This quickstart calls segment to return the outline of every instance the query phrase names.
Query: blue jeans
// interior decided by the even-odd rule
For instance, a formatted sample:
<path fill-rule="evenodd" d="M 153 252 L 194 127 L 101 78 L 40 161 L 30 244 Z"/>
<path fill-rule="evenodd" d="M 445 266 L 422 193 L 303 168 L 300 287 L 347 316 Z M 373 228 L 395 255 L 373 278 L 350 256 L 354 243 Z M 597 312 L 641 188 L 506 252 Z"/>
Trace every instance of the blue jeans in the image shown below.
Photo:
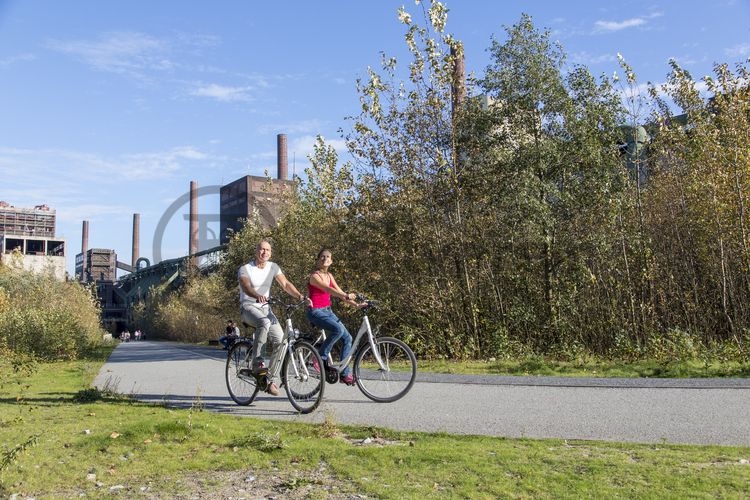
<path fill-rule="evenodd" d="M 350 355 L 352 347 L 352 337 L 346 328 L 340 320 L 332 311 L 330 307 L 312 308 L 307 310 L 306 317 L 314 326 L 325 330 L 327 337 L 325 341 L 318 349 L 320 355 L 323 360 L 327 360 L 333 346 L 340 338 L 343 342 L 341 356 L 342 360 L 347 358 Z M 341 373 L 342 377 L 351 374 L 351 369 L 347 366 Z"/>
<path fill-rule="evenodd" d="M 224 349 L 228 349 L 230 347 L 234 344 L 238 337 L 232 336 L 223 336 L 219 338 L 219 342 L 224 346 Z"/>

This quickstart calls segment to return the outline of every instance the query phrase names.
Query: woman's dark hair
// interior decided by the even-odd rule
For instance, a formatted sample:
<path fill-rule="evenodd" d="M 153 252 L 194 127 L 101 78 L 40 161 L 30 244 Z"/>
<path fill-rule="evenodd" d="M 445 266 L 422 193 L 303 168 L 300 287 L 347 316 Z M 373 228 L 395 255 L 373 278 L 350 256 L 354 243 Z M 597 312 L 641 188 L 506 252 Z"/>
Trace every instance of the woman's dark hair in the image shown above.
<path fill-rule="evenodd" d="M 323 247 L 318 253 L 316 259 L 316 260 L 320 259 L 321 255 L 325 252 L 328 252 L 332 254 L 332 252 L 329 248 L 325 247 Z"/>

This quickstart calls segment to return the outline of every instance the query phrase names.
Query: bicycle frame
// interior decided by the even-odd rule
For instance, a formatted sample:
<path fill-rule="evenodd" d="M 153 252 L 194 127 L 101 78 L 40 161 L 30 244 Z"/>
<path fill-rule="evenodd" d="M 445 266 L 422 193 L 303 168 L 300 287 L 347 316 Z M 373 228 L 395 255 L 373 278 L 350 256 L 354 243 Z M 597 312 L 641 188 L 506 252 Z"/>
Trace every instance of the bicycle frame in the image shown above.
<path fill-rule="evenodd" d="M 337 363 L 333 363 L 329 359 L 329 366 L 334 368 L 340 372 L 349 365 L 353 357 L 358 350 L 360 342 L 366 334 L 374 356 L 381 370 L 386 371 L 390 371 L 389 367 L 384 363 L 376 346 L 375 339 L 367 314 L 365 313 L 360 327 L 357 334 L 352 343 L 352 347 L 350 355 L 346 358 L 341 360 Z M 320 329 L 321 335 L 316 342 L 326 339 L 326 334 L 324 329 Z"/>
<path fill-rule="evenodd" d="M 309 377 L 309 372 L 303 360 L 295 360 L 292 354 L 294 343 L 298 337 L 298 331 L 295 330 L 288 310 L 285 310 L 285 323 L 284 334 L 282 339 L 282 343 L 284 346 L 284 354 L 279 361 L 279 363 L 282 367 L 286 357 L 289 356 L 294 370 L 295 376 L 300 376 L 300 371 L 297 363 L 303 367 L 303 375 L 305 382 Z M 252 351 L 248 351 L 246 361 L 249 362 Z M 279 304 L 284 305 L 282 302 L 273 300 L 272 304 Z M 285 305 L 287 309 L 291 306 Z M 253 338 L 248 337 L 252 342 Z"/>
<path fill-rule="evenodd" d="M 292 350 L 294 343 L 298 336 L 298 332 L 294 330 L 291 318 L 287 315 L 285 329 L 285 333 L 283 341 L 286 345 L 286 352 L 285 357 L 289 355 L 295 375 L 299 378 L 300 374 L 299 365 L 302 367 L 302 376 L 304 381 L 308 380 L 310 375 L 305 362 L 302 359 L 296 360 L 292 354 Z M 283 366 L 283 358 L 281 362 Z M 298 360 L 300 362 L 298 367 Z"/>

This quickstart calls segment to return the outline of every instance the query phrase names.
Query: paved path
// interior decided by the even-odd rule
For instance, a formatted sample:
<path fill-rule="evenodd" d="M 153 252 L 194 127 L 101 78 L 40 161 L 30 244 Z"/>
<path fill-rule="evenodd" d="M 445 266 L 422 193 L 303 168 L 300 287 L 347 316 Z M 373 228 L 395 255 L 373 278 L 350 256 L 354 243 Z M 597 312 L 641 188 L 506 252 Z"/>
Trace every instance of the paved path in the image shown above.
<path fill-rule="evenodd" d="M 139 400 L 189 407 L 198 396 L 209 410 L 231 414 L 307 422 L 322 422 L 328 411 L 338 423 L 370 425 L 405 430 L 518 437 L 579 439 L 650 443 L 688 443 L 750 446 L 750 379 L 611 379 L 445 375 L 418 373 L 417 381 L 409 394 L 395 403 L 382 404 L 371 402 L 356 388 L 337 384 L 327 386 L 324 401 L 316 412 L 303 416 L 295 414 L 282 388 L 281 396 L 273 397 L 261 393 L 252 405 L 245 407 L 236 406 L 228 395 L 224 380 L 225 350 L 165 342 L 144 341 L 120 344 L 99 373 L 94 385 L 114 384 L 119 392 L 135 394 Z"/>

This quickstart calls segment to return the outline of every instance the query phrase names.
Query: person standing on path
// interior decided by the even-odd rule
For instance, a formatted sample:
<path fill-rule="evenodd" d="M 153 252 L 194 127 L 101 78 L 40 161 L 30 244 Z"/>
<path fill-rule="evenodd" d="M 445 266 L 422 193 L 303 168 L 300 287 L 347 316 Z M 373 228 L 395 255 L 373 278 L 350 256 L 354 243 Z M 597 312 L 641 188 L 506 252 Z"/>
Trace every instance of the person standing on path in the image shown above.
<path fill-rule="evenodd" d="M 251 368 L 256 375 L 268 370 L 268 384 L 266 392 L 275 396 L 279 394 L 277 381 L 280 369 L 279 362 L 283 355 L 283 340 L 284 332 L 268 303 L 271 287 L 274 280 L 279 284 L 286 293 L 298 300 L 305 298 L 285 276 L 279 266 L 270 260 L 272 253 L 272 248 L 269 240 L 263 239 L 256 246 L 255 259 L 240 267 L 238 271 L 238 277 L 240 297 L 240 309 L 242 321 L 255 327 L 252 355 L 252 364 Z M 264 366 L 262 354 L 267 341 L 269 342 L 270 362 L 268 367 Z"/>

